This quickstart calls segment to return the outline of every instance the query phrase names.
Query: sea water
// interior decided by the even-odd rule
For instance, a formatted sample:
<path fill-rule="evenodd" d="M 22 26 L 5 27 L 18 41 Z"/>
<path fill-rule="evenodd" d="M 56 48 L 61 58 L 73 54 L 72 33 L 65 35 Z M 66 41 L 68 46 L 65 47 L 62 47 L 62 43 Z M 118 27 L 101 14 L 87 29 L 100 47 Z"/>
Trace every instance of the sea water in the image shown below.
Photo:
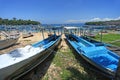
<path fill-rule="evenodd" d="M 85 24 L 82 23 L 78 24 L 41 24 L 40 26 L 36 25 L 13 25 L 15 26 L 7 25 L 0 25 L 0 31 L 6 31 L 17 30 L 21 32 L 25 31 L 38 32 L 40 31 L 40 27 L 44 27 L 44 29 L 47 29 L 49 27 L 58 28 L 62 26 L 71 26 L 80 27 L 84 25 Z"/>

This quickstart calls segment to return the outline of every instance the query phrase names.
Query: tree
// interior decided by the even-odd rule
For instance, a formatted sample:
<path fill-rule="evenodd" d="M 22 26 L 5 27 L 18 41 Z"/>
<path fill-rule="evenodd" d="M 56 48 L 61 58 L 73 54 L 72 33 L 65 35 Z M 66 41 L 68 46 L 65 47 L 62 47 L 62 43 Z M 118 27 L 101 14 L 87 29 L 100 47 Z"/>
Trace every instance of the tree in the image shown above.
<path fill-rule="evenodd" d="M 26 20 L 18 19 L 18 21 L 15 17 L 11 20 L 7 19 L 4 19 L 0 18 L 0 25 L 28 25 L 32 24 L 33 25 L 37 25 L 41 23 L 37 21 Z"/>
<path fill-rule="evenodd" d="M 14 17 L 13 16 L 13 20 L 17 21 L 16 20 L 18 19 Z"/>

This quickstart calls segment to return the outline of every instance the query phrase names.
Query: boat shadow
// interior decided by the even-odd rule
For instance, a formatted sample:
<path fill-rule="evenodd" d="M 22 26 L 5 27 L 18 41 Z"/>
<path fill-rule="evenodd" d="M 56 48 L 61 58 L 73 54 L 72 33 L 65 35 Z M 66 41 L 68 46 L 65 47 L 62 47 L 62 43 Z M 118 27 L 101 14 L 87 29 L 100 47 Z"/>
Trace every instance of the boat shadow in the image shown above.
<path fill-rule="evenodd" d="M 71 75 L 72 76 L 67 77 L 66 80 L 95 80 L 97 79 L 92 76 L 90 77 L 89 78 L 88 74 L 83 73 L 85 72 L 80 72 L 77 68 L 73 67 L 68 67 L 67 70 L 69 70 Z"/>
<path fill-rule="evenodd" d="M 18 79 L 16 80 L 42 80 L 43 76 L 44 77 L 48 70 L 56 54 L 58 50 L 58 46 L 57 46 L 51 54 L 41 63 L 36 67 L 29 72 L 23 76 L 22 76 Z M 58 45 L 61 43 L 61 40 L 60 43 Z"/>
<path fill-rule="evenodd" d="M 87 72 L 87 74 L 84 74 L 82 73 L 76 69 L 72 67 L 68 67 L 68 69 L 72 74 L 72 75 L 68 80 L 72 77 L 75 77 L 77 79 L 75 80 L 79 79 L 78 80 L 81 78 L 83 78 L 85 75 L 86 77 L 89 76 L 92 78 L 95 78 L 95 80 L 110 80 L 109 75 L 105 75 L 102 71 L 98 69 L 86 61 L 78 54 L 77 53 L 67 41 L 65 38 L 65 40 L 66 44 L 70 46 L 69 47 L 72 51 L 74 56 L 77 61 L 77 64 L 78 62 L 80 66 L 83 67 L 85 72 Z M 77 76 L 78 74 L 79 76 L 80 77 Z M 87 79 L 90 80 L 92 79 Z M 77 75 L 76 76 L 76 74 L 77 74 Z M 81 80 L 82 80 L 82 79 L 81 79 Z"/>

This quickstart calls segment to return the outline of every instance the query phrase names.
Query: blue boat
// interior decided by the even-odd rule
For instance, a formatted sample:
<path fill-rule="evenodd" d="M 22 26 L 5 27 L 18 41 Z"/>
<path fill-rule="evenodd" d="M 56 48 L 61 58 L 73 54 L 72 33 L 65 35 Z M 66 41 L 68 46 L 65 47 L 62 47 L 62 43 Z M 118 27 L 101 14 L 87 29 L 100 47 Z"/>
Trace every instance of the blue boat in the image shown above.
<path fill-rule="evenodd" d="M 81 36 L 79 37 L 95 45 L 96 46 L 106 46 L 106 44 L 99 41 L 94 40 L 86 36 Z"/>
<path fill-rule="evenodd" d="M 21 76 L 25 74 L 31 70 L 42 62 L 52 53 L 55 48 L 59 43 L 61 39 L 61 36 L 58 36 L 54 34 L 54 35 L 51 36 L 47 38 L 32 45 L 28 45 L 22 48 L 18 48 L 8 53 L 0 55 L 0 80 L 13 80 L 13 79 L 15 80 Z"/>
<path fill-rule="evenodd" d="M 105 44 L 103 44 L 99 42 L 94 42 L 94 44 L 88 41 L 81 37 L 77 36 L 73 34 L 66 34 L 66 37 L 68 42 L 72 47 L 81 57 L 94 66 L 106 74 L 111 75 L 109 76 L 115 77 L 116 72 L 118 65 L 118 64 L 120 57 L 115 53 L 107 49 L 104 45 Z"/>

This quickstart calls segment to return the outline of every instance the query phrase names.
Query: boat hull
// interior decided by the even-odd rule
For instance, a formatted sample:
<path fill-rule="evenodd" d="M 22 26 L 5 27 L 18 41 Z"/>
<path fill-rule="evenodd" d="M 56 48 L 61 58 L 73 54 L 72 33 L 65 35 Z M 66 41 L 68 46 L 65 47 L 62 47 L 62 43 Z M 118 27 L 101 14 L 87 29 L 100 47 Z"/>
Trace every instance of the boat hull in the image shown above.
<path fill-rule="evenodd" d="M 19 37 L 17 38 L 12 38 L 4 40 L 1 40 L 0 43 L 0 49 L 3 49 L 9 47 L 13 45 L 18 41 Z"/>
<path fill-rule="evenodd" d="M 31 33 L 25 33 L 27 34 L 23 34 L 22 37 L 25 38 L 32 37 L 34 35 Z"/>
<path fill-rule="evenodd" d="M 67 37 L 67 42 L 74 51 L 81 56 L 84 60 L 88 62 L 92 65 L 94 66 L 101 71 L 103 71 L 100 73 L 105 74 L 106 74 L 106 76 L 110 77 L 114 77 L 115 76 L 115 72 L 112 71 L 108 69 L 104 68 L 101 66 L 95 63 L 90 59 L 86 56 L 84 55 L 84 51 L 83 50 L 79 50 L 73 46 L 68 38 Z"/>
<path fill-rule="evenodd" d="M 28 72 L 34 68 L 46 59 L 52 52 L 55 48 L 56 46 L 57 48 L 57 46 L 60 42 L 61 38 L 60 40 L 60 36 L 59 39 L 52 45 L 47 48 L 41 52 L 31 57 L 20 62 L 15 64 L 16 65 L 13 65 L 6 67 L 5 68 L 0 70 L 1 74 L 0 72 L 0 80 L 7 80 L 16 79 L 20 77 Z"/>

